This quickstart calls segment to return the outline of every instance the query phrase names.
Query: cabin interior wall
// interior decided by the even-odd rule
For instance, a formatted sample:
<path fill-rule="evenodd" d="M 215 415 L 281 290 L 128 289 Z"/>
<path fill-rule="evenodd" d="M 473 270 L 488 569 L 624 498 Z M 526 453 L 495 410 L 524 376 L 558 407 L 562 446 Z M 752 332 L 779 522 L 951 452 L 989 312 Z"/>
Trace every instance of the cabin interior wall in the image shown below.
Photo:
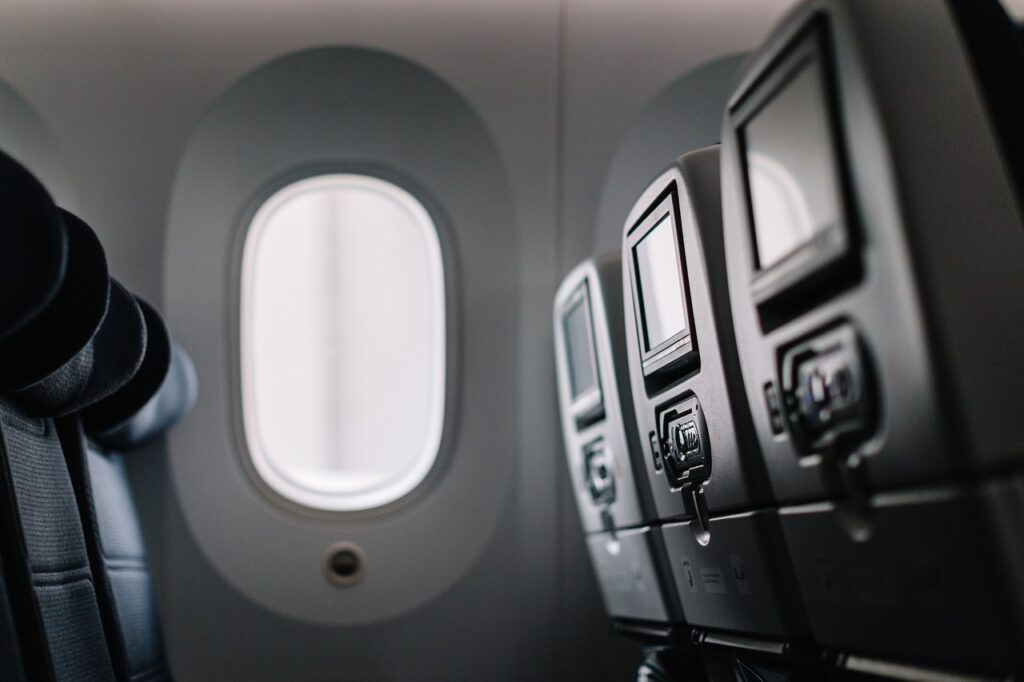
<path fill-rule="evenodd" d="M 147 299 L 165 306 L 164 254 L 168 206 L 184 149 L 202 117 L 224 91 L 244 75 L 284 54 L 325 45 L 359 45 L 399 55 L 435 73 L 457 91 L 482 119 L 500 152 L 512 195 L 522 271 L 507 314 L 518 318 L 518 385 L 495 387 L 495 399 L 516 401 L 520 441 L 501 455 L 517 463 L 505 517 L 476 567 L 438 599 L 403 617 L 371 626 L 327 627 L 292 620 L 251 603 L 211 566 L 190 535 L 168 467 L 174 451 L 159 443 L 130 458 L 130 471 L 145 529 L 172 666 L 178 680 L 493 679 L 628 679 L 640 655 L 637 645 L 613 637 L 604 618 L 569 489 L 559 437 L 550 333 L 550 305 L 559 278 L 594 249 L 615 248 L 626 206 L 608 205 L 601 196 L 630 196 L 619 180 L 640 188 L 680 152 L 715 141 L 722 97 L 735 61 L 722 58 L 752 47 L 791 1 L 690 3 L 673 0 L 517 0 L 513 2 L 377 0 L 221 0 L 217 2 L 7 1 L 0 16 L 0 78 L 38 117 L 41 126 L 21 124 L 22 109 L 0 106 L 8 127 L 17 122 L 21 158 L 48 181 L 59 202 L 77 209 L 104 240 L 114 275 Z M 656 142 L 673 129 L 673 110 L 663 102 L 685 102 L 686 112 L 661 156 Z M 224 336 L 227 322 L 217 328 L 184 330 L 190 336 Z M 683 77 L 710 61 L 717 65 L 697 79 Z"/>

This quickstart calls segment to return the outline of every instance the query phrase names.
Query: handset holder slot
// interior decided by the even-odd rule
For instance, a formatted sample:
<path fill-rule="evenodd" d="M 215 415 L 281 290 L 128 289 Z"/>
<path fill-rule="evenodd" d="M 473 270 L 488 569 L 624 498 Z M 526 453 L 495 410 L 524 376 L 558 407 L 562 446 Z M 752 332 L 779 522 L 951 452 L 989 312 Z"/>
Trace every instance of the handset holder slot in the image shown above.
<path fill-rule="evenodd" d="M 852 453 L 858 444 L 862 443 L 874 432 L 876 403 L 868 358 L 855 328 L 845 321 L 783 350 L 780 355 L 779 368 L 783 407 L 790 432 L 803 455 Z"/>
<path fill-rule="evenodd" d="M 671 489 L 676 492 L 696 487 L 709 477 L 711 468 L 711 446 L 703 411 L 696 396 L 692 394 L 680 401 L 660 410 L 657 416 L 661 456 L 664 470 Z"/>

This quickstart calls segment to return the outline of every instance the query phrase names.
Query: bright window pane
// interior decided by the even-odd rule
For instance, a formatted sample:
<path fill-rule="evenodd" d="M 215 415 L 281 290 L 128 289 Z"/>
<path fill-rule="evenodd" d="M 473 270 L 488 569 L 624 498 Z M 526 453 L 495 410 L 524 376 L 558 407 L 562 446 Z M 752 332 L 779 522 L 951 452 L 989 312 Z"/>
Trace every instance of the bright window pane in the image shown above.
<path fill-rule="evenodd" d="M 435 226 L 421 203 L 400 187 L 375 177 L 332 173 L 296 182 L 275 193 L 257 211 L 245 239 L 242 264 L 241 319 L 241 370 L 243 418 L 248 448 L 255 470 L 274 491 L 308 507 L 333 510 L 359 510 L 383 505 L 408 493 L 424 479 L 436 459 L 442 431 L 445 393 L 445 294 L 441 251 Z"/>

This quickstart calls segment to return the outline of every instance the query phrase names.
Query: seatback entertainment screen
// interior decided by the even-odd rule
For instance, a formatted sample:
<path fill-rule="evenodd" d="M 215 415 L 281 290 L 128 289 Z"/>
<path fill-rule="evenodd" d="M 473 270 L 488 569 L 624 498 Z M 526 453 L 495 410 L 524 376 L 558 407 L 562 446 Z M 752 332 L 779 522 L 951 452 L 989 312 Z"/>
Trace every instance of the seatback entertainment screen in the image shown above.
<path fill-rule="evenodd" d="M 832 139 L 821 63 L 815 58 L 804 62 L 786 82 L 741 129 L 751 206 L 757 268 L 762 270 L 772 267 L 841 221 L 839 180 Z"/>
<path fill-rule="evenodd" d="M 636 269 L 645 351 L 650 352 L 677 335 L 687 331 L 686 295 L 682 272 L 679 263 L 679 252 L 676 242 L 676 230 L 670 210 L 633 247 L 634 264 Z"/>
<path fill-rule="evenodd" d="M 588 296 L 580 295 L 566 312 L 563 318 L 564 331 L 568 364 L 571 399 L 575 401 L 583 395 L 597 388 L 597 376 L 593 337 Z"/>

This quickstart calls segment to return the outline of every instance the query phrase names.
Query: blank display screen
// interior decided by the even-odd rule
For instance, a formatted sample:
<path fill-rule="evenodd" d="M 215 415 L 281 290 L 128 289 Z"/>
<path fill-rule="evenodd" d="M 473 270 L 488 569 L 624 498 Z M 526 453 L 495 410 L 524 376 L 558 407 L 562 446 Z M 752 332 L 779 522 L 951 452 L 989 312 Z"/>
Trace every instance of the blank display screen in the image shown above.
<path fill-rule="evenodd" d="M 806 63 L 742 129 L 758 264 L 763 269 L 776 264 L 840 220 L 838 183 L 820 62 L 814 60 Z"/>
<path fill-rule="evenodd" d="M 593 343 L 586 297 L 581 297 L 565 315 L 563 319 L 564 331 L 566 340 L 571 396 L 573 400 L 596 387 L 597 381 Z"/>
<path fill-rule="evenodd" d="M 673 221 L 669 213 L 637 243 L 633 251 L 639 287 L 639 300 L 641 305 L 646 351 L 650 351 L 687 328 L 684 285 L 680 269 Z"/>

